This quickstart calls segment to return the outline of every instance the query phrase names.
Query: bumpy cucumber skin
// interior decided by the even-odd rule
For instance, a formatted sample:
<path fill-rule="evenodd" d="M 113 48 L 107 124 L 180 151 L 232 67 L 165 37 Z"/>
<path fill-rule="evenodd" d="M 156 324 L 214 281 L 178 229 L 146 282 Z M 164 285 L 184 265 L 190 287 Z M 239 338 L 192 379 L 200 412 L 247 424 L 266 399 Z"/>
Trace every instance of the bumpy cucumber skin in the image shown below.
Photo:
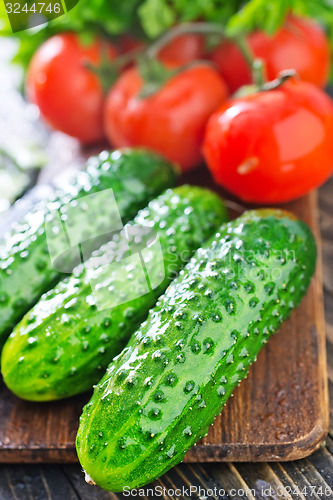
<path fill-rule="evenodd" d="M 226 212 L 222 200 L 213 192 L 194 186 L 183 186 L 168 190 L 153 201 L 126 227 L 127 231 L 138 226 L 149 227 L 158 233 L 160 246 L 163 253 L 165 275 L 163 280 L 156 275 L 160 272 L 157 260 L 159 253 L 152 250 L 148 266 L 151 282 L 160 283 L 156 288 L 129 302 L 125 295 L 146 286 L 142 274 L 128 268 L 128 263 L 120 262 L 126 255 L 115 239 L 92 256 L 107 252 L 115 255 L 118 262 L 116 270 L 111 273 L 108 267 L 102 272 L 99 267 L 90 271 L 81 266 L 76 269 L 74 275 L 61 282 L 44 296 L 16 327 L 5 344 L 2 355 L 2 372 L 5 383 L 14 393 L 22 398 L 37 401 L 51 400 L 70 396 L 90 389 L 101 377 L 113 357 L 121 351 L 131 335 L 146 317 L 150 308 L 198 247 L 213 234 L 226 219 Z M 95 298 L 92 294 L 91 281 L 94 277 L 103 285 L 99 292 L 107 295 L 111 300 L 113 292 L 115 301 L 121 292 L 124 302 L 110 309 L 96 310 Z M 136 251 L 135 245 L 131 244 L 132 253 Z M 114 292 L 108 289 L 111 282 Z"/>
<path fill-rule="evenodd" d="M 51 224 L 54 211 L 64 207 L 63 215 L 65 216 L 69 202 L 89 194 L 112 188 L 117 202 L 120 215 L 125 223 L 146 205 L 148 201 L 175 184 L 177 176 L 174 166 L 157 154 L 138 149 L 125 149 L 111 152 L 104 152 L 90 160 L 85 171 L 79 172 L 71 184 L 63 190 L 57 190 L 51 203 L 42 203 L 19 224 L 15 224 L 11 231 L 0 244 L 0 348 L 15 325 L 45 291 L 49 290 L 63 275 L 52 267 L 49 256 L 45 232 L 45 216 Z M 87 214 L 77 210 L 75 223 L 77 227 L 87 228 Z M 106 213 L 107 207 L 96 206 L 96 213 L 89 213 L 89 225 L 96 220 L 96 214 Z M 86 245 L 92 244 L 94 248 L 85 248 L 88 252 L 96 248 L 95 242 L 88 241 Z"/>
<path fill-rule="evenodd" d="M 171 284 L 124 350 L 110 365 L 105 375 L 95 389 L 91 400 L 84 408 L 77 437 L 77 453 L 89 482 L 93 482 L 108 490 L 121 491 L 125 485 L 134 488 L 148 483 L 182 460 L 186 451 L 208 432 L 209 427 L 241 380 L 245 377 L 251 364 L 264 344 L 299 303 L 306 292 L 315 268 L 316 248 L 313 236 L 309 228 L 286 212 L 269 210 L 247 212 L 239 219 L 222 226 L 221 231 L 204 248 L 199 249 L 178 277 Z"/>

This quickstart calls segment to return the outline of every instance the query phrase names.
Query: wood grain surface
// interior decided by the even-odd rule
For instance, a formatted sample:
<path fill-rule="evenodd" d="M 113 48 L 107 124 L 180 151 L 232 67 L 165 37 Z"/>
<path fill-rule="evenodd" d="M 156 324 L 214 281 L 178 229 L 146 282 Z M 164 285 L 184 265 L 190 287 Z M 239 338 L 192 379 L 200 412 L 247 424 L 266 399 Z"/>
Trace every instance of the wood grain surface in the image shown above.
<path fill-rule="evenodd" d="M 207 436 L 189 451 L 185 458 L 185 462 L 224 461 L 270 461 L 299 459 L 308 455 L 322 444 L 328 430 L 328 410 L 324 320 L 323 313 L 321 262 L 319 257 L 317 270 L 307 295 L 300 306 L 261 352 L 256 363 L 252 366 L 248 378 L 235 390 L 234 395 L 228 402 L 221 415 L 217 417 Z M 76 462 L 75 437 L 81 408 L 88 400 L 89 394 L 54 403 L 30 403 L 22 401 L 11 394 L 1 383 L 0 392 L 0 462 Z M 320 248 L 317 196 L 313 194 L 283 207 L 291 210 L 308 223 L 314 232 Z M 206 170 L 199 170 L 182 180 L 190 183 L 214 187 Z M 236 217 L 244 209 L 229 199 L 231 216 Z M 26 210 L 32 195 L 36 196 L 36 190 L 28 198 L 26 204 L 20 202 L 18 210 Z M 43 188 L 38 188 L 37 197 L 43 195 Z"/>

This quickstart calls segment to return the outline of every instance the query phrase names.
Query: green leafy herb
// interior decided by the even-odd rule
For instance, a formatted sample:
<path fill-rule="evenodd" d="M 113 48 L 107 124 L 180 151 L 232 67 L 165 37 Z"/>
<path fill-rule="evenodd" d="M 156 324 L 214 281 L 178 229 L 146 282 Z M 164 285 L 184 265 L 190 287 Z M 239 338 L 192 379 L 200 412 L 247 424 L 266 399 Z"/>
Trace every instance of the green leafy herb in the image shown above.
<path fill-rule="evenodd" d="M 127 0 L 123 1 L 115 0 L 80 0 L 77 6 L 61 17 L 56 19 L 41 27 L 20 32 L 16 34 L 21 41 L 20 49 L 15 61 L 26 66 L 37 47 L 47 38 L 55 33 L 67 30 L 71 30 L 79 33 L 86 39 L 90 37 L 92 33 L 98 33 L 111 38 L 127 31 L 151 39 L 157 37 L 164 31 L 177 22 L 185 22 L 198 20 L 218 22 L 225 27 L 227 33 L 234 35 L 251 31 L 256 28 L 272 33 L 281 26 L 288 12 L 292 11 L 296 13 L 314 18 L 323 24 L 326 28 L 333 46 L 333 0 L 227 0 Z M 3 33 L 8 35 L 10 31 L 2 1 L 0 3 L 0 27 Z"/>

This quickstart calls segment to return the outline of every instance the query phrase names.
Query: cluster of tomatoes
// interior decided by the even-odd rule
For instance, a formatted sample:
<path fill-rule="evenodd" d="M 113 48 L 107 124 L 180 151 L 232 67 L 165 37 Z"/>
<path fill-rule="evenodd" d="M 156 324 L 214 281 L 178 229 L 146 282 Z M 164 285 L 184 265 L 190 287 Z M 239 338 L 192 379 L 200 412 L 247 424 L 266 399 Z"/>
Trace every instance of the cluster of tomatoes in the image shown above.
<path fill-rule="evenodd" d="M 324 182 L 333 171 L 333 103 L 321 88 L 327 83 L 330 67 L 330 53 L 328 41 L 323 30 L 313 21 L 290 15 L 281 29 L 272 37 L 258 30 L 247 37 L 247 42 L 254 55 L 265 62 L 267 80 L 275 79 L 282 70 L 295 68 L 297 75 L 286 82 L 232 96 L 242 86 L 251 83 L 251 70 L 235 42 L 225 40 L 207 55 L 203 36 L 195 34 L 179 35 L 159 52 L 159 60 L 168 68 L 184 68 L 178 71 L 151 95 L 143 97 L 142 91 L 146 83 L 136 64 L 125 68 L 105 94 L 100 78 L 90 69 L 107 58 L 110 64 L 121 54 L 138 46 L 138 42 L 127 37 L 122 37 L 117 45 L 97 38 L 87 47 L 75 33 L 64 33 L 52 37 L 39 48 L 31 62 L 27 78 L 27 97 L 37 104 L 45 120 L 55 128 L 80 139 L 84 143 L 92 143 L 107 138 L 113 147 L 144 146 L 159 152 L 180 165 L 186 171 L 197 166 L 204 158 L 216 181 L 243 200 L 259 203 L 283 202 L 299 197 Z"/>

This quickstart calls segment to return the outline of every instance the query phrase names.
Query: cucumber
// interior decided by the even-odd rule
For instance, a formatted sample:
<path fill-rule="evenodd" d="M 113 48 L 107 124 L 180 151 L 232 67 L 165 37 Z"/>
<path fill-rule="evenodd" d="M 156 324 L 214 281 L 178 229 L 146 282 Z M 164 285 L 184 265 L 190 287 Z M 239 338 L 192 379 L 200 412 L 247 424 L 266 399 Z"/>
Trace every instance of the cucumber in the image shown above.
<path fill-rule="evenodd" d="M 193 253 L 226 219 L 226 212 L 223 203 L 215 193 L 198 187 L 182 186 L 167 191 L 143 209 L 118 237 L 93 254 L 86 264 L 75 269 L 73 275 L 60 283 L 45 295 L 17 326 L 5 344 L 2 355 L 2 372 L 5 384 L 17 395 L 27 400 L 42 401 L 63 398 L 88 390 L 100 379 L 112 358 L 122 350 L 131 335 L 145 318 L 149 309 Z M 147 240 L 154 238 L 154 230 L 158 235 L 158 244 L 146 246 Z M 150 281 L 150 292 L 147 281 L 138 252 L 140 252 Z M 130 257 L 126 238 L 120 238 L 125 233 L 130 236 Z M 97 283 L 92 294 L 92 283 Z M 111 265 L 99 265 L 105 261 Z"/>
<path fill-rule="evenodd" d="M 245 378 L 250 366 L 265 343 L 298 304 L 306 292 L 315 268 L 316 250 L 314 238 L 308 226 L 287 212 L 268 209 L 248 212 L 235 221 L 223 225 L 219 233 L 197 252 L 168 288 L 124 349 L 109 366 L 105 375 L 95 388 L 92 398 L 83 410 L 76 441 L 78 457 L 85 471 L 87 481 L 112 491 L 121 491 L 125 487 L 136 488 L 152 481 L 183 460 L 186 451 L 208 432 L 209 427 L 241 380 Z"/>
<path fill-rule="evenodd" d="M 15 224 L 0 245 L 0 348 L 15 325 L 39 298 L 46 291 L 64 276 L 62 271 L 70 272 L 80 256 L 78 245 L 64 253 L 60 262 L 51 264 L 48 244 L 59 245 L 60 236 L 46 239 L 45 219 L 50 229 L 58 230 L 61 223 L 59 219 L 65 220 L 69 213 L 71 226 L 77 232 L 75 240 L 82 243 L 84 255 L 88 255 L 94 248 L 98 248 L 103 240 L 108 241 L 110 235 L 95 239 L 90 236 L 98 221 L 103 226 L 108 228 L 116 214 L 105 202 L 105 206 L 100 206 L 100 198 L 89 197 L 89 213 L 73 208 L 74 201 L 84 196 L 112 188 L 120 216 L 125 223 L 153 198 L 165 189 L 174 185 L 177 175 L 173 165 L 158 155 L 144 150 L 126 149 L 121 151 L 103 152 L 97 157 L 91 158 L 85 171 L 79 172 L 71 184 L 62 190 L 58 189 L 48 203 L 42 202 L 19 223 Z"/>

